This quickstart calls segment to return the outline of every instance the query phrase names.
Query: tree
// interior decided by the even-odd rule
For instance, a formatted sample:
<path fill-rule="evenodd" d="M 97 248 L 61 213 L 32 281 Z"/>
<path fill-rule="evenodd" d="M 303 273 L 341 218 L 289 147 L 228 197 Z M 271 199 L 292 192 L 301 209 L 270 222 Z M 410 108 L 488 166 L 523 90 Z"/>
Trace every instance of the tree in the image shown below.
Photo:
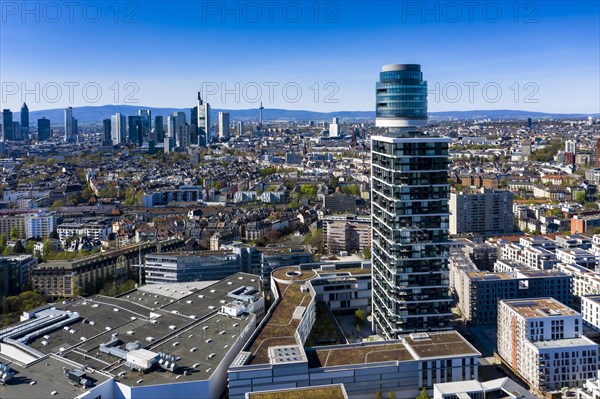
<path fill-rule="evenodd" d="M 379 391 L 377 391 L 374 397 L 374 399 L 383 399 L 383 396 L 381 392 Z"/>
<path fill-rule="evenodd" d="M 34 240 L 28 240 L 26 243 L 25 248 L 25 252 L 30 253 L 28 254 L 33 254 L 34 250 L 35 242 Z"/>
<path fill-rule="evenodd" d="M 586 191 L 584 190 L 578 190 L 573 192 L 573 200 L 581 204 L 583 204 L 585 203 L 586 195 Z"/>
<path fill-rule="evenodd" d="M 362 252 L 365 259 L 371 259 L 371 255 L 372 255 L 370 247 L 365 247 Z"/>
<path fill-rule="evenodd" d="M 355 318 L 360 325 L 364 324 L 367 320 L 366 312 L 364 310 L 358 309 L 355 312 Z"/>
<path fill-rule="evenodd" d="M 425 388 L 426 387 L 423 387 L 420 394 L 416 399 L 429 399 L 427 392 Z"/>
<path fill-rule="evenodd" d="M 19 237 L 19 232 L 17 227 L 13 227 L 10 232 L 10 239 L 13 240 L 17 240 Z"/>
<path fill-rule="evenodd" d="M 387 396 L 388 399 L 396 399 L 396 396 L 394 392 L 392 391 L 390 391 Z"/>

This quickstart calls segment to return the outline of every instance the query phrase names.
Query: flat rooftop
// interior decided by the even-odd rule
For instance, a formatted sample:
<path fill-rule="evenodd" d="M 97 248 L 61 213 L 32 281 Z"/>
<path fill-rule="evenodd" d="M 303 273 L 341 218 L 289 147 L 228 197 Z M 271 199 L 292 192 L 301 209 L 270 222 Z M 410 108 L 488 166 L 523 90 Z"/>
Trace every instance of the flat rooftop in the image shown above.
<path fill-rule="evenodd" d="M 599 346 L 596 343 L 584 336 L 582 337 L 543 341 L 532 342 L 533 345 L 540 349 L 562 349 L 571 350 L 579 346 L 593 346 L 597 348 Z"/>
<path fill-rule="evenodd" d="M 247 393 L 247 399 L 347 399 L 348 397 L 342 385 L 331 385 L 329 386 L 324 386 L 301 388 L 276 390 L 272 391 L 256 392 Z"/>
<path fill-rule="evenodd" d="M 109 375 L 103 373 L 86 371 L 86 378 L 92 383 L 90 388 L 84 388 L 69 381 L 68 375 L 63 373 L 63 367 L 69 370 L 81 368 L 68 361 L 55 356 L 48 356 L 25 368 L 0 355 L 0 362 L 9 365 L 12 370 L 16 375 L 4 385 L 0 386 L 0 397 L 5 398 L 17 399 L 70 398 L 74 398 L 83 394 L 91 388 L 95 388 L 101 384 L 111 379 Z M 53 396 L 52 392 L 57 392 Z"/>
<path fill-rule="evenodd" d="M 89 298 L 76 298 L 54 305 L 57 311 L 67 311 L 79 314 L 79 318 L 63 328 L 59 326 L 31 339 L 25 344 L 47 356 L 63 355 L 62 361 L 72 364 L 72 368 L 84 366 L 107 374 L 122 383 L 131 386 L 139 386 L 202 380 L 210 378 L 220 363 L 239 339 L 240 335 L 256 317 L 245 313 L 237 317 L 219 314 L 222 305 L 234 301 L 228 294 L 237 289 L 246 288 L 249 294 L 262 298 L 259 277 L 251 274 L 238 273 L 218 282 L 202 283 L 154 285 L 150 288 L 131 291 L 118 298 L 106 297 L 97 295 Z M 123 359 L 100 351 L 100 346 L 109 342 L 114 336 L 118 339 L 116 346 L 124 350 L 128 344 L 137 342 L 140 348 L 159 354 L 160 352 L 179 357 L 176 372 L 166 371 L 156 367 L 142 375 L 130 370 Z M 50 396 L 51 390 L 43 395 L 36 391 L 10 397 L 27 399 Z M 37 379 L 38 369 L 29 367 L 24 370 L 31 379 Z M 82 393 L 80 387 L 77 395 L 59 394 L 55 397 L 74 397 Z M 53 368 L 54 377 L 60 374 L 61 366 Z M 21 323 L 12 326 L 18 329 Z M 2 389 L 0 397 L 5 397 Z M 168 293 L 163 295 L 154 292 Z M 65 384 L 60 382 L 57 387 Z"/>
<path fill-rule="evenodd" d="M 464 356 L 480 356 L 480 353 L 459 334 L 455 331 L 445 331 L 443 332 L 410 334 L 402 337 L 399 341 L 388 341 L 314 348 L 307 351 L 312 367 L 328 367 L 393 361 L 400 362 L 441 357 Z"/>
<path fill-rule="evenodd" d="M 301 284 L 290 284 L 288 285 L 276 283 L 277 288 L 281 295 L 281 300 L 275 308 L 270 318 L 252 343 L 249 350 L 254 356 L 251 364 L 269 364 L 268 350 L 269 346 L 297 345 L 296 339 L 294 334 L 299 324 L 301 319 L 294 318 L 294 313 L 298 307 L 307 306 L 311 299 L 310 293 L 301 291 Z"/>
<path fill-rule="evenodd" d="M 579 313 L 556 300 L 552 298 L 531 298 L 533 299 L 513 300 L 504 300 L 503 302 L 516 312 L 516 313 L 525 318 L 555 317 L 564 316 L 570 316 L 579 315 Z"/>

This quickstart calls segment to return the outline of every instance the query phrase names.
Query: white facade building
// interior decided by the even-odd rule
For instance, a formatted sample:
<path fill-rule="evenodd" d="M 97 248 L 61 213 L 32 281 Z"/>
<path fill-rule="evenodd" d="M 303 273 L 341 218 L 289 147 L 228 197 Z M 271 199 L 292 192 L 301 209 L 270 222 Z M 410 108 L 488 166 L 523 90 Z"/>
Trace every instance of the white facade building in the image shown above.
<path fill-rule="evenodd" d="M 566 387 L 581 387 L 587 378 L 592 378 L 598 367 L 598 345 L 586 337 L 582 335 L 583 323 L 581 315 L 552 298 L 536 298 L 517 300 L 501 300 L 498 305 L 498 353 L 506 363 L 528 383 L 533 391 L 539 393 L 554 391 Z"/>
<path fill-rule="evenodd" d="M 27 216 L 25 221 L 26 227 L 27 238 L 37 237 L 44 238 L 48 238 L 50 234 L 55 228 L 55 223 L 56 221 L 54 212 L 47 213 L 39 213 Z"/>

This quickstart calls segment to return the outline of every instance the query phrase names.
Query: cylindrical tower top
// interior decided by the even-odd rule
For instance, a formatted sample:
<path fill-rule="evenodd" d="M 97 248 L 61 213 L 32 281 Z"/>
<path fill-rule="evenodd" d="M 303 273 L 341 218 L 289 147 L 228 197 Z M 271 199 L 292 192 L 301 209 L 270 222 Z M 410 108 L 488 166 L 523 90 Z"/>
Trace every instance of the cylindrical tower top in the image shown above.
<path fill-rule="evenodd" d="M 380 79 L 376 86 L 376 126 L 395 128 L 402 127 L 414 127 L 427 125 L 427 82 L 423 80 L 421 66 L 417 64 L 389 64 L 383 66 L 380 75 Z"/>

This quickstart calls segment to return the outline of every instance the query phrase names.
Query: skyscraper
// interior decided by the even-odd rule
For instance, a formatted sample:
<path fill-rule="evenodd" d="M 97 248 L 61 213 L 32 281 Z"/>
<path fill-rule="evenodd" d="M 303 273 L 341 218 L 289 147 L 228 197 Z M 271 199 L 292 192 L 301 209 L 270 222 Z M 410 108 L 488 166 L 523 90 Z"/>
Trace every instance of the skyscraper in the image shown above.
<path fill-rule="evenodd" d="M 26 104 L 27 103 L 23 103 L 20 114 L 21 123 L 22 135 L 20 135 L 24 138 L 26 138 L 29 133 L 30 128 L 29 119 L 29 110 Z"/>
<path fill-rule="evenodd" d="M 2 141 L 14 140 L 13 123 L 13 113 L 8 109 L 4 109 L 2 113 Z"/>
<path fill-rule="evenodd" d="M 175 140 L 175 146 L 179 147 L 186 150 L 189 145 L 189 127 L 186 122 L 186 114 L 183 112 L 174 112 L 172 119 L 174 120 L 173 129 L 174 133 L 170 137 Z"/>
<path fill-rule="evenodd" d="M 190 143 L 193 144 L 198 144 L 198 106 L 196 106 L 191 108 L 190 113 Z"/>
<path fill-rule="evenodd" d="M 331 124 L 329 126 L 329 137 L 338 137 L 340 132 L 339 129 L 339 119 L 338 117 L 334 117 Z"/>
<path fill-rule="evenodd" d="M 111 119 L 107 119 L 109 118 L 103 120 L 103 146 L 109 147 L 112 146 L 111 125 Z"/>
<path fill-rule="evenodd" d="M 230 114 L 226 112 L 219 112 L 219 138 L 224 139 L 228 139 L 230 136 Z"/>
<path fill-rule="evenodd" d="M 38 119 L 37 121 L 38 137 L 38 141 L 44 141 L 48 140 L 51 136 L 50 120 L 45 118 Z"/>
<path fill-rule="evenodd" d="M 423 80 L 420 65 L 410 64 L 393 64 L 383 66 L 376 88 L 376 126 L 388 128 L 385 134 L 372 137 L 372 255 L 373 277 L 373 328 L 381 336 L 390 339 L 407 332 L 443 329 L 448 328 L 451 315 L 448 288 L 449 224 L 448 139 L 420 131 L 418 127 L 427 125 L 427 83 Z"/>
<path fill-rule="evenodd" d="M 154 126 L 154 130 L 156 142 L 163 142 L 164 140 L 164 126 L 163 117 L 161 116 L 157 116 L 155 117 Z"/>
<path fill-rule="evenodd" d="M 115 145 L 124 144 L 126 140 L 126 121 L 125 116 L 119 113 L 114 114 L 116 115 L 111 116 L 111 128 L 112 144 Z"/>
<path fill-rule="evenodd" d="M 142 119 L 139 115 L 137 116 L 133 116 L 129 115 L 128 118 L 128 143 L 135 144 L 141 146 L 143 143 L 143 136 Z"/>
<path fill-rule="evenodd" d="M 237 126 L 237 132 L 238 136 L 239 136 L 243 135 L 244 131 L 244 125 L 242 121 L 238 121 Z"/>
<path fill-rule="evenodd" d="M 200 91 L 198 93 L 198 97 L 197 116 L 198 120 L 197 122 L 199 138 L 198 137 L 198 142 L 201 146 L 205 146 L 211 141 L 210 124 L 210 105 L 202 100 Z"/>
<path fill-rule="evenodd" d="M 72 143 L 76 141 L 77 130 L 74 125 L 73 108 L 69 107 L 64 110 L 64 117 L 65 137 L 64 139 L 65 143 Z"/>
<path fill-rule="evenodd" d="M 138 112 L 141 119 L 142 139 L 142 143 L 148 141 L 151 130 L 152 124 L 151 114 L 151 110 L 139 110 Z"/>

